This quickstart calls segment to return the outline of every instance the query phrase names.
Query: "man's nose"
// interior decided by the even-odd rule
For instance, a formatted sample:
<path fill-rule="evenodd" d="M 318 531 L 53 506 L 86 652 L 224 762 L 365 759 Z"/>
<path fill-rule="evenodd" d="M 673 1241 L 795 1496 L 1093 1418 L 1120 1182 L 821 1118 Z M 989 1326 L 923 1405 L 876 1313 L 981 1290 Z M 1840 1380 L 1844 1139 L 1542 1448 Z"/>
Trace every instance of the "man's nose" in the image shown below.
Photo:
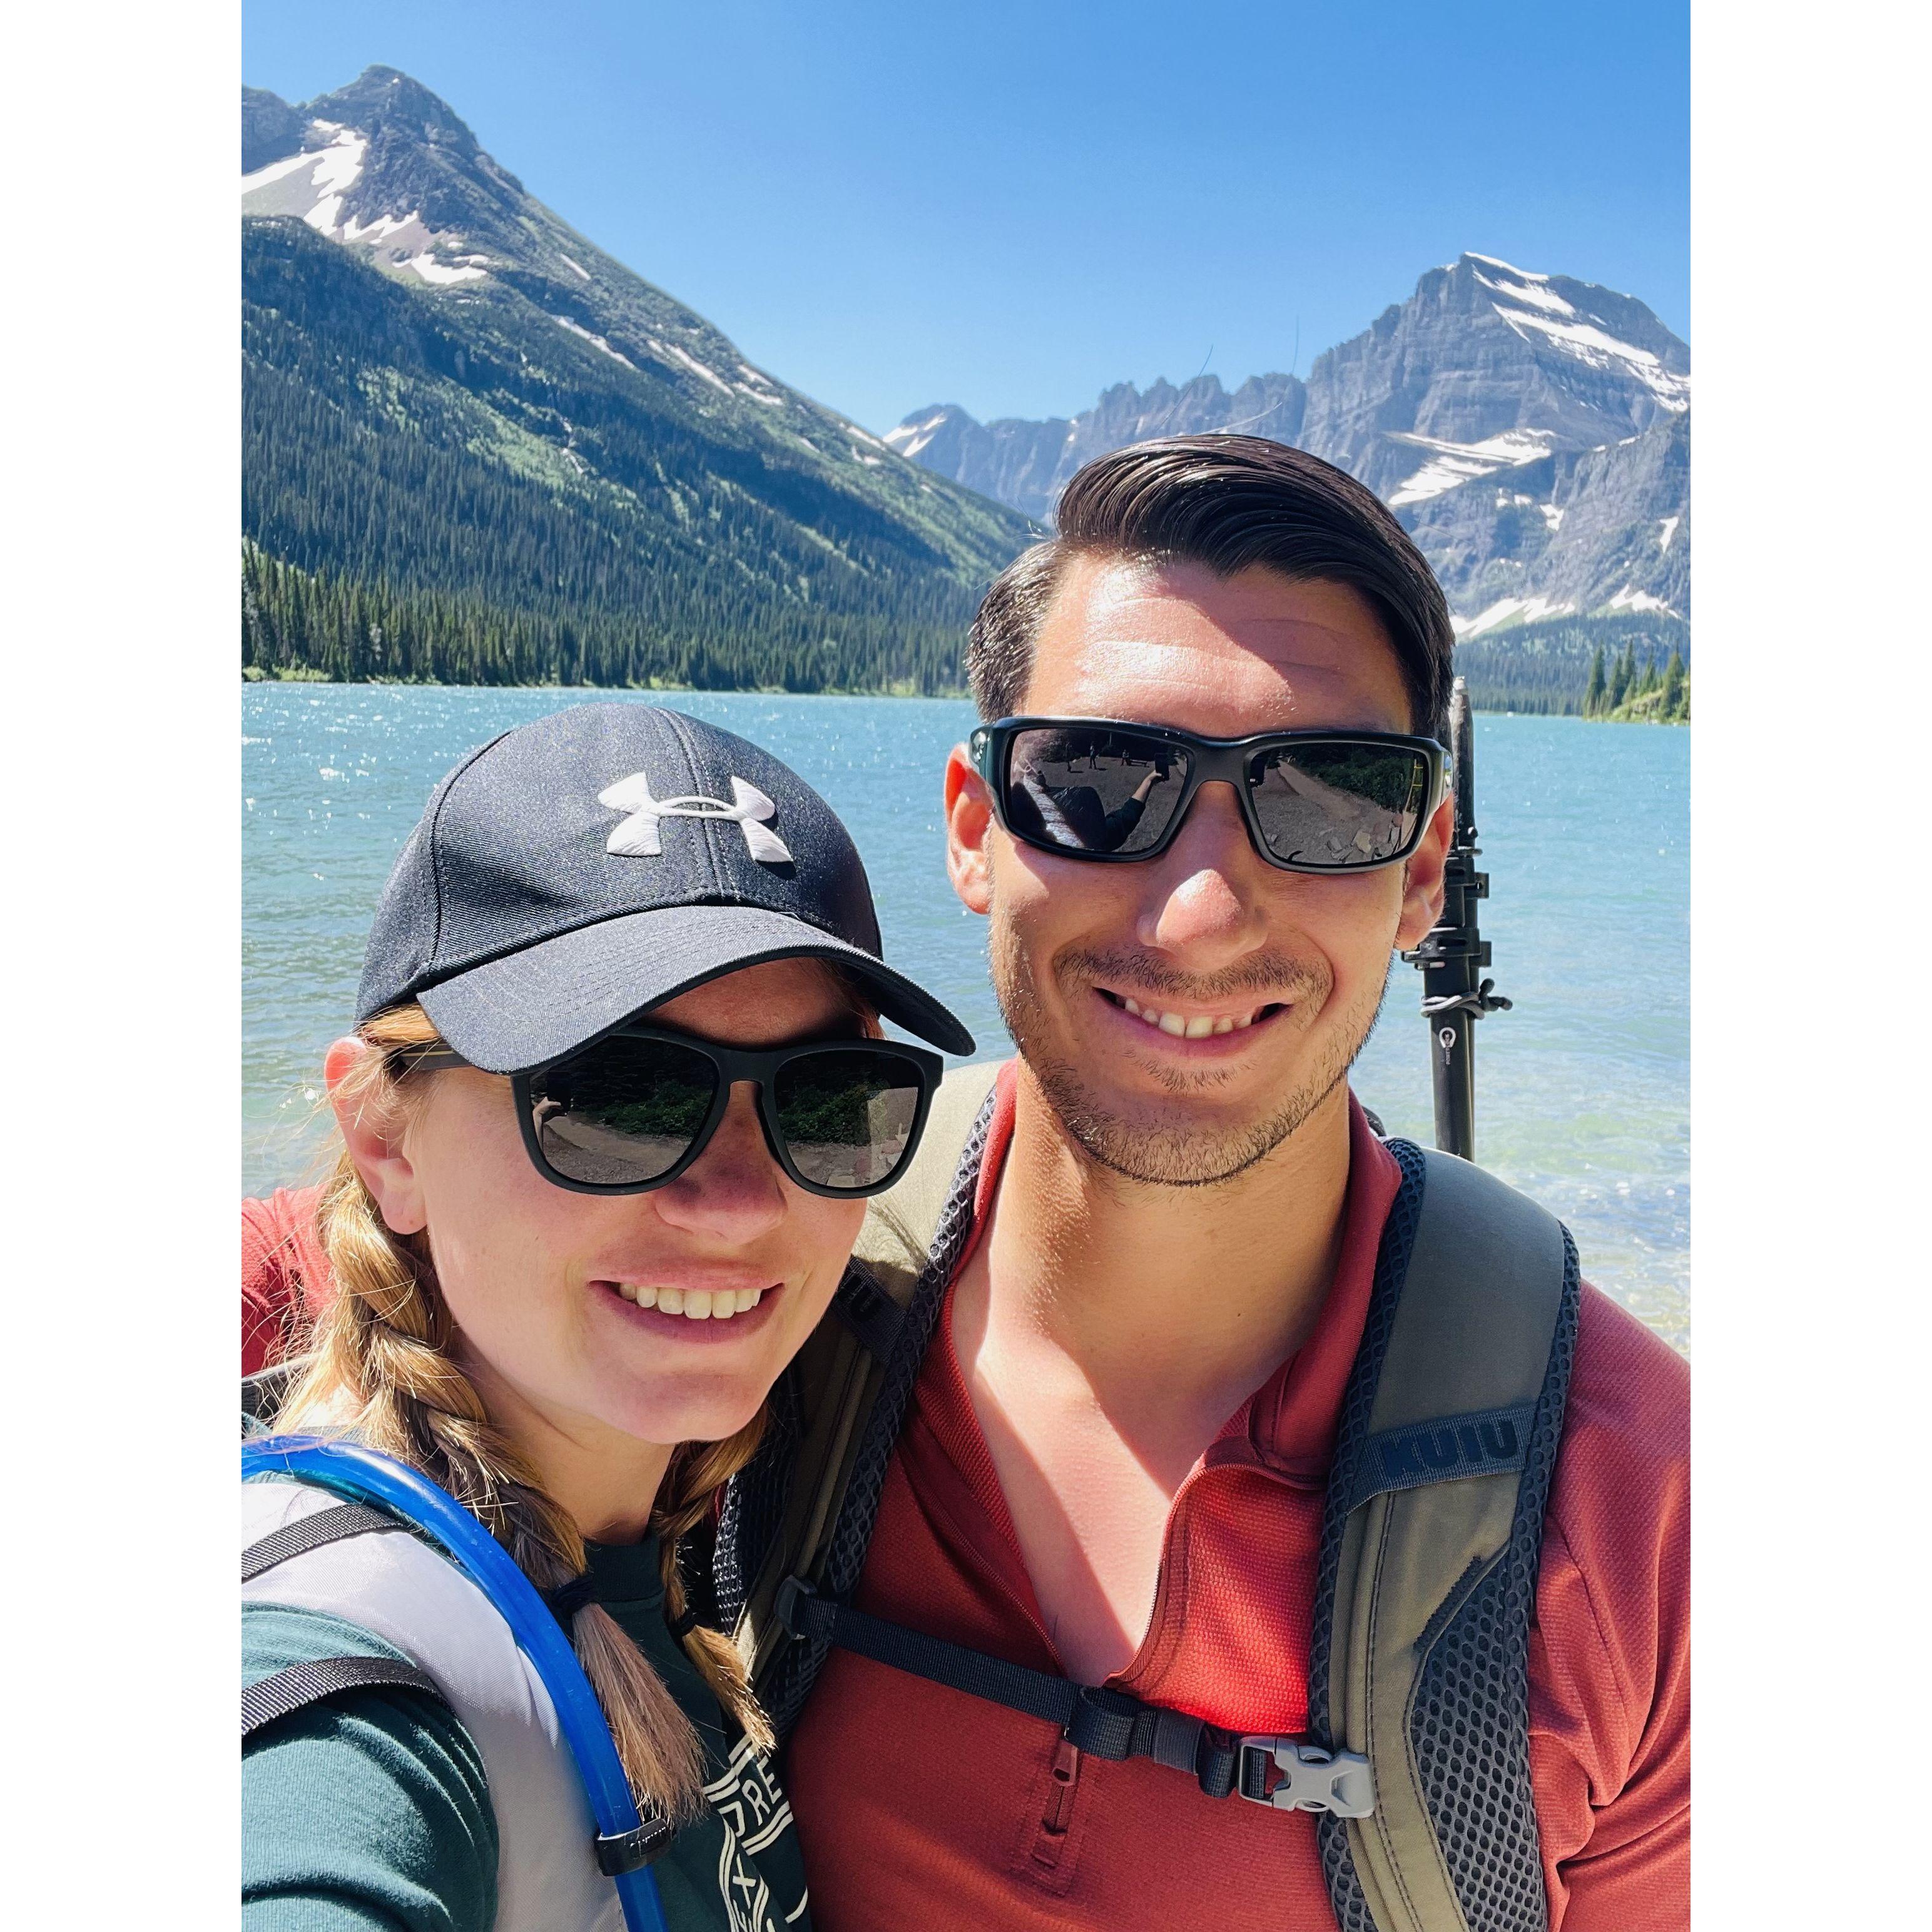
<path fill-rule="evenodd" d="M 1196 970 L 1210 970 L 1231 964 L 1263 945 L 1267 926 L 1260 902 L 1262 862 L 1256 854 L 1234 789 L 1223 781 L 1203 784 L 1174 842 L 1150 868 L 1154 874 L 1136 927 L 1140 943 Z"/>
<path fill-rule="evenodd" d="M 676 1180 L 650 1195 L 658 1214 L 668 1224 L 732 1246 L 747 1246 L 775 1229 L 784 1219 L 788 1205 L 782 1176 L 766 1142 L 757 1110 L 755 1088 L 743 1082 L 733 1088 L 724 1118 L 698 1159 Z"/>

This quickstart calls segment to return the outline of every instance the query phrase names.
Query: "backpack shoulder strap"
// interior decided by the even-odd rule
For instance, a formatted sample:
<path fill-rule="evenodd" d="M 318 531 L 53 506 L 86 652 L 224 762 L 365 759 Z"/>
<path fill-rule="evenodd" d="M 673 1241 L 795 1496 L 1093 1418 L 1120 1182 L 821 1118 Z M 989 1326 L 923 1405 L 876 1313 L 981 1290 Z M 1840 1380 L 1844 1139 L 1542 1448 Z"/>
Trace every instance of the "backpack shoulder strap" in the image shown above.
<path fill-rule="evenodd" d="M 818 1658 L 802 1666 L 776 1612 L 778 1592 L 794 1576 L 821 1582 L 833 1527 L 839 1523 L 862 1447 L 872 1447 L 886 1419 L 874 1414 L 890 1366 L 896 1364 L 900 1409 L 930 1334 L 911 1334 L 905 1318 L 922 1286 L 943 1290 L 951 1259 L 938 1253 L 950 1207 L 958 1224 L 962 1198 L 968 1209 L 998 1063 L 985 1063 L 949 1072 L 934 1098 L 921 1144 L 904 1178 L 868 1202 L 866 1218 L 832 1312 L 808 1340 L 788 1378 L 793 1402 L 789 1427 L 733 1485 L 718 1539 L 720 1606 L 735 1616 L 737 1640 L 750 1658 L 752 1682 L 782 1737 L 804 1697 Z M 736 1592 L 726 1572 L 746 1556 L 751 1565 Z M 884 1451 L 888 1456 L 901 1418 L 895 1413 Z M 754 1536 L 750 1517 L 764 1517 L 764 1534 Z M 862 1534 L 868 1540 L 872 1496 Z"/>
<path fill-rule="evenodd" d="M 925 1132 L 913 1163 L 903 1178 L 868 1202 L 867 1214 L 854 1251 L 854 1261 L 903 1310 L 926 1264 L 963 1151 L 1000 1072 L 1001 1062 L 974 1064 L 947 1073 L 932 1102 Z"/>
<path fill-rule="evenodd" d="M 1548 1921 L 1528 1760 L 1528 1652 L 1545 1505 L 1563 1417 L 1580 1288 L 1575 1250 L 1567 1230 L 1542 1208 L 1469 1162 L 1391 1141 L 1404 1176 L 1385 1234 L 1364 1340 L 1346 1394 L 1324 1523 L 1310 1672 L 1310 1724 L 1328 1742 L 1370 1756 L 1378 1799 L 1372 1816 L 1317 1822 L 1337 1920 L 1353 1932 L 1544 1932 Z"/>
<path fill-rule="evenodd" d="M 292 1714 L 350 1692 L 373 1688 L 412 1690 L 444 1702 L 440 1688 L 427 1672 L 409 1664 L 380 1657 L 357 1654 L 313 1660 L 290 1666 L 244 1688 L 242 1695 L 242 1738 L 244 1745 L 254 1736 Z"/>

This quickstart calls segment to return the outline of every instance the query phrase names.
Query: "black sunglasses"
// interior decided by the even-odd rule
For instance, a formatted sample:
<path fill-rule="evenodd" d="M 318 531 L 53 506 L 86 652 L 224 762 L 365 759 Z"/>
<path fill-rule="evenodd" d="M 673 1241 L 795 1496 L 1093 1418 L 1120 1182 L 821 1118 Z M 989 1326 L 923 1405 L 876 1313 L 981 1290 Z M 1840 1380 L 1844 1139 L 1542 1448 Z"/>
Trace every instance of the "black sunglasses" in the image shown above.
<path fill-rule="evenodd" d="M 673 1182 L 698 1159 L 725 1115 L 733 1084 L 747 1081 L 757 1087 L 758 1114 L 769 1150 L 784 1172 L 802 1190 L 832 1198 L 862 1198 L 889 1186 L 916 1150 L 944 1063 L 938 1053 L 898 1042 L 867 1039 L 812 1042 L 764 1050 L 737 1048 L 643 1025 L 620 1028 L 548 1066 L 511 1076 L 520 1126 L 530 1159 L 548 1180 L 573 1192 L 613 1195 L 641 1193 Z M 466 1064 L 450 1048 L 410 1054 L 410 1064 Z"/>
<path fill-rule="evenodd" d="M 1440 796 L 1446 756 L 1442 745 L 1427 737 L 1364 731 L 1291 730 L 1230 740 L 1207 738 L 1174 728 L 1084 718 L 1017 716 L 975 728 L 968 742 L 971 761 L 990 789 L 999 821 L 1016 840 L 1059 856 L 1104 862 L 1156 858 L 1172 843 L 1202 784 L 1220 779 L 1234 787 L 1256 850 L 1274 867 L 1306 874 L 1363 871 L 1398 862 L 1414 850 Z"/>

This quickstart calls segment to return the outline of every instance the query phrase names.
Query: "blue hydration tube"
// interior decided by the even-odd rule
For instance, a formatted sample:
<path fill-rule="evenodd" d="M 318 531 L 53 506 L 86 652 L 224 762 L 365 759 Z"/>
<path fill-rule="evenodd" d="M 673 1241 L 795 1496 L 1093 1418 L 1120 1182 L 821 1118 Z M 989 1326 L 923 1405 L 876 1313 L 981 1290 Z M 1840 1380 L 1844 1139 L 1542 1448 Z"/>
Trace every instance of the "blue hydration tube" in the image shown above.
<path fill-rule="evenodd" d="M 527 1576 L 478 1520 L 446 1491 L 411 1468 L 354 1443 L 300 1436 L 254 1438 L 242 1447 L 242 1478 L 286 1472 L 340 1494 L 380 1504 L 428 1532 L 501 1614 L 551 1697 L 561 1730 L 580 1774 L 599 1834 L 600 1864 L 607 1840 L 643 1841 L 645 1830 L 602 1708 L 565 1634 Z M 647 1864 L 612 1874 L 629 1932 L 668 1932 L 655 1880 Z"/>

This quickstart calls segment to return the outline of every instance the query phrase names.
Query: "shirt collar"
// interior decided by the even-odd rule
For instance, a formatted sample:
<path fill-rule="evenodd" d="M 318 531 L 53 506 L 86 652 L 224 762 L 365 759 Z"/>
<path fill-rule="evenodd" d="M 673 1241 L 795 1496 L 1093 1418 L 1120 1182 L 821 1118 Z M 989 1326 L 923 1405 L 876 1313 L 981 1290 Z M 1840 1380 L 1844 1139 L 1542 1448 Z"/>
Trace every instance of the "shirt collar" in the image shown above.
<path fill-rule="evenodd" d="M 1298 1482 L 1318 1486 L 1324 1481 L 1332 1457 L 1346 1388 L 1365 1326 L 1384 1225 L 1400 1186 L 1401 1169 L 1373 1131 L 1352 1092 L 1348 1095 L 1349 1166 L 1341 1247 L 1333 1280 L 1309 1336 L 1229 1418 L 1207 1454 L 1209 1462 L 1256 1461 Z M 974 1201 L 973 1227 L 958 1267 L 962 1270 L 982 1238 L 1012 1141 L 1016 1112 L 1017 1060 L 1010 1060 L 1000 1068 Z"/>

